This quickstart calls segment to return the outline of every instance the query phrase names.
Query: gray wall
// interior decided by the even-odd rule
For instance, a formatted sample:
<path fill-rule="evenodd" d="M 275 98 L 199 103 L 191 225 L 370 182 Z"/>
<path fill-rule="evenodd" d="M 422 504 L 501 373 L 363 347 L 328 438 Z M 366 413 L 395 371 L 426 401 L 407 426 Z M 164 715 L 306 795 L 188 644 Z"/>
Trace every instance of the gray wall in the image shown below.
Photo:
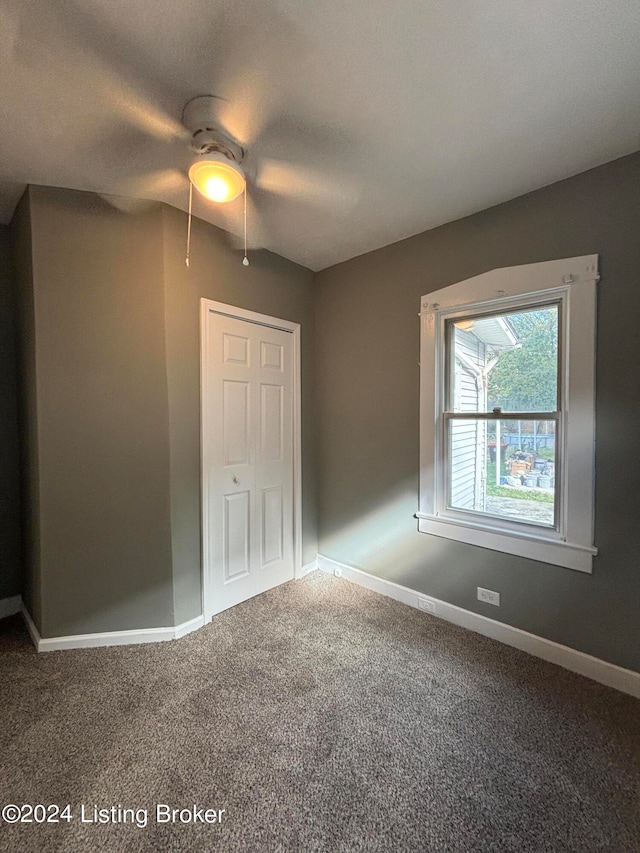
<path fill-rule="evenodd" d="M 0 485 L 0 599 L 17 595 L 21 593 L 20 548 L 20 488 L 18 454 L 18 426 L 16 377 L 15 320 L 10 234 L 8 227 L 0 225 Z"/>
<path fill-rule="evenodd" d="M 325 270 L 317 277 L 317 406 L 319 417 L 319 494 L 320 552 L 324 555 L 623 666 L 640 671 L 640 637 L 638 615 L 640 596 L 640 488 L 638 399 L 640 367 L 640 155 L 636 154 L 483 212 Z M 419 296 L 491 269 L 598 252 L 601 265 L 597 349 L 596 545 L 599 549 L 592 576 L 418 533 L 414 517 L 418 498 Z M 501 609 L 476 602 L 477 585 L 501 592 Z"/>
<path fill-rule="evenodd" d="M 25 599 L 42 637 L 174 625 L 201 614 L 200 506 L 199 299 L 204 296 L 302 324 L 304 558 L 310 561 L 317 553 L 313 429 L 313 273 L 268 252 L 255 252 L 248 270 L 217 228 L 194 219 L 191 269 L 184 267 L 186 219 L 180 212 L 158 205 L 137 214 L 122 214 L 93 194 L 31 186 L 16 213 L 12 228 L 20 308 L 26 561 Z"/>
<path fill-rule="evenodd" d="M 29 454 L 37 453 L 39 493 L 31 496 L 39 516 L 41 610 L 34 609 L 34 618 L 43 637 L 170 625 L 173 621 L 169 486 L 169 434 L 165 356 L 161 212 L 158 206 L 139 215 L 125 215 L 91 194 L 32 186 L 29 190 L 33 257 L 33 324 L 31 346 L 35 345 L 36 447 Z"/>
<path fill-rule="evenodd" d="M 171 516 L 174 574 L 176 624 L 201 614 L 200 497 L 200 410 L 199 322 L 200 298 L 204 297 L 301 324 L 303 483 L 303 562 L 313 560 L 317 552 L 316 491 L 315 475 L 313 353 L 314 334 L 313 315 L 313 272 L 266 251 L 250 252 L 251 265 L 247 268 L 242 265 L 242 254 L 230 248 L 225 233 L 199 219 L 193 219 L 191 266 L 187 268 L 184 261 L 187 225 L 186 216 L 175 208 L 163 207 L 167 366 L 171 446 Z"/>

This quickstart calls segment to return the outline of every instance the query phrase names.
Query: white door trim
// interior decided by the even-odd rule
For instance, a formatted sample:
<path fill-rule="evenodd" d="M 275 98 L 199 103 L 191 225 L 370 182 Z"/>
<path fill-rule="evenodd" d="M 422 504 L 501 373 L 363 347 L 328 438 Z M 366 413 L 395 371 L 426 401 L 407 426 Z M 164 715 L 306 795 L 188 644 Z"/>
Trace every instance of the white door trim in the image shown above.
<path fill-rule="evenodd" d="M 200 426 L 201 464 L 200 468 L 201 488 L 202 568 L 202 603 L 205 625 L 212 619 L 212 590 L 210 580 L 211 574 L 208 559 L 211 534 L 209 520 L 210 499 L 203 472 L 208 463 L 206 444 L 203 438 L 207 433 L 206 413 L 209 407 L 205 404 L 207 395 L 209 362 L 205 326 L 208 315 L 214 313 L 292 333 L 293 349 L 293 528 L 294 577 L 298 577 L 302 567 L 302 467 L 301 444 L 301 380 L 300 357 L 300 324 L 269 316 L 205 298 L 200 299 L 200 352 L 201 358 L 200 387 L 201 411 Z"/>

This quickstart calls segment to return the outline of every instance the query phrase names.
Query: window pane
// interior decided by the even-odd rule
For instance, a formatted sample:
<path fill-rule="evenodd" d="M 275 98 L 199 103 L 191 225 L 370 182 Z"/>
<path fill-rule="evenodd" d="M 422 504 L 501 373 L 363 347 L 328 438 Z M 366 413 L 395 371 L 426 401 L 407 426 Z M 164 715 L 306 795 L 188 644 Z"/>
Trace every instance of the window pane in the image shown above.
<path fill-rule="evenodd" d="M 556 422 L 552 420 L 524 420 L 456 419 L 452 417 L 449 421 L 449 507 L 456 509 L 473 511 L 518 522 L 554 527 L 556 468 Z"/>
<path fill-rule="evenodd" d="M 557 410 L 558 348 L 558 304 L 517 311 L 471 317 L 450 322 L 448 339 L 449 395 L 449 410 L 453 412 L 489 412 L 497 406 L 506 412 L 548 412 Z"/>

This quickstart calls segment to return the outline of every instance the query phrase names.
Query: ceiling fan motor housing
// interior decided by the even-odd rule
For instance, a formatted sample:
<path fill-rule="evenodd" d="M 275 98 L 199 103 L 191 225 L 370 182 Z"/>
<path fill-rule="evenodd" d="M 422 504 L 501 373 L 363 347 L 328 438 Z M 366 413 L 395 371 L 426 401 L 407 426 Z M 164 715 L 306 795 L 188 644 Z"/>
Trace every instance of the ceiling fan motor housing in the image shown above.
<path fill-rule="evenodd" d="M 194 153 L 201 155 L 219 152 L 239 165 L 242 161 L 245 153 L 241 145 L 218 127 L 216 116 L 218 98 L 210 95 L 196 97 L 189 101 L 183 110 L 182 121 L 191 134 L 190 146 Z"/>

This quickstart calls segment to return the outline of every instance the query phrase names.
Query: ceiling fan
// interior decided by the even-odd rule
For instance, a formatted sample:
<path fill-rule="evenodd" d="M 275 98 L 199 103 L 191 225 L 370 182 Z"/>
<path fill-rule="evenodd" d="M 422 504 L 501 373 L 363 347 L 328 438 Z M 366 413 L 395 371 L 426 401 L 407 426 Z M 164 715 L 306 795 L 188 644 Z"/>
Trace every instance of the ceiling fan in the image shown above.
<path fill-rule="evenodd" d="M 227 203 L 236 199 L 246 188 L 246 177 L 241 165 L 246 153 L 239 143 L 217 126 L 213 103 L 215 96 L 205 95 L 192 98 L 183 109 L 182 122 L 191 134 L 190 147 L 194 155 L 193 161 L 188 172 L 190 182 L 206 199 L 218 203 Z"/>
<path fill-rule="evenodd" d="M 151 76 L 156 78 L 151 88 L 159 92 L 167 92 L 156 72 L 150 76 L 148 66 L 139 63 L 136 53 L 109 31 L 106 20 L 99 20 L 74 0 L 50 0 L 45 4 L 31 0 L 6 0 L 14 11 L 12 48 L 15 62 L 21 63 L 35 78 L 55 76 L 70 90 L 94 92 L 110 114 L 120 117 L 108 130 L 109 138 L 90 139 L 94 129 L 88 121 L 88 146 L 105 159 L 116 151 L 121 152 L 123 179 L 96 191 L 121 210 L 136 210 L 134 199 L 155 199 L 168 192 L 185 198 L 188 189 L 190 213 L 194 186 L 199 203 L 214 204 L 231 240 L 243 234 L 244 261 L 247 265 L 247 206 L 251 225 L 251 245 L 269 247 L 267 213 L 273 194 L 331 211 L 338 206 L 353 206 L 360 193 L 343 176 L 337 181 L 335 167 L 341 160 L 329 155 L 337 140 L 328 139 L 327 129 L 291 119 L 290 110 L 279 115 L 265 74 L 248 82 L 227 69 L 238 53 L 247 58 L 264 49 L 267 69 L 280 60 L 286 46 L 277 40 L 287 35 L 286 49 L 291 50 L 292 34 L 287 22 L 277 18 L 276 10 L 268 14 L 277 24 L 266 40 L 253 24 L 238 32 L 233 53 L 214 76 L 220 79 L 224 95 L 202 94 L 188 100 L 178 121 L 168 103 L 173 97 L 158 98 L 148 95 Z M 297 136 L 300 153 L 309 154 L 309 141 L 316 157 L 296 162 L 296 152 L 289 142 Z M 243 195 L 242 212 L 231 202 Z M 266 156 L 265 146 L 277 157 Z"/>
<path fill-rule="evenodd" d="M 192 205 L 192 192 L 193 186 L 205 199 L 218 204 L 225 204 L 233 201 L 244 193 L 244 250 L 243 265 L 248 266 L 247 247 L 246 184 L 246 177 L 241 165 L 245 155 L 245 151 L 240 144 L 216 124 L 215 104 L 216 96 L 204 95 L 192 98 L 185 106 L 182 116 L 182 123 L 191 134 L 190 145 L 193 156 L 188 172 L 189 182 L 189 217 L 186 258 L 184 263 L 189 266 Z"/>

